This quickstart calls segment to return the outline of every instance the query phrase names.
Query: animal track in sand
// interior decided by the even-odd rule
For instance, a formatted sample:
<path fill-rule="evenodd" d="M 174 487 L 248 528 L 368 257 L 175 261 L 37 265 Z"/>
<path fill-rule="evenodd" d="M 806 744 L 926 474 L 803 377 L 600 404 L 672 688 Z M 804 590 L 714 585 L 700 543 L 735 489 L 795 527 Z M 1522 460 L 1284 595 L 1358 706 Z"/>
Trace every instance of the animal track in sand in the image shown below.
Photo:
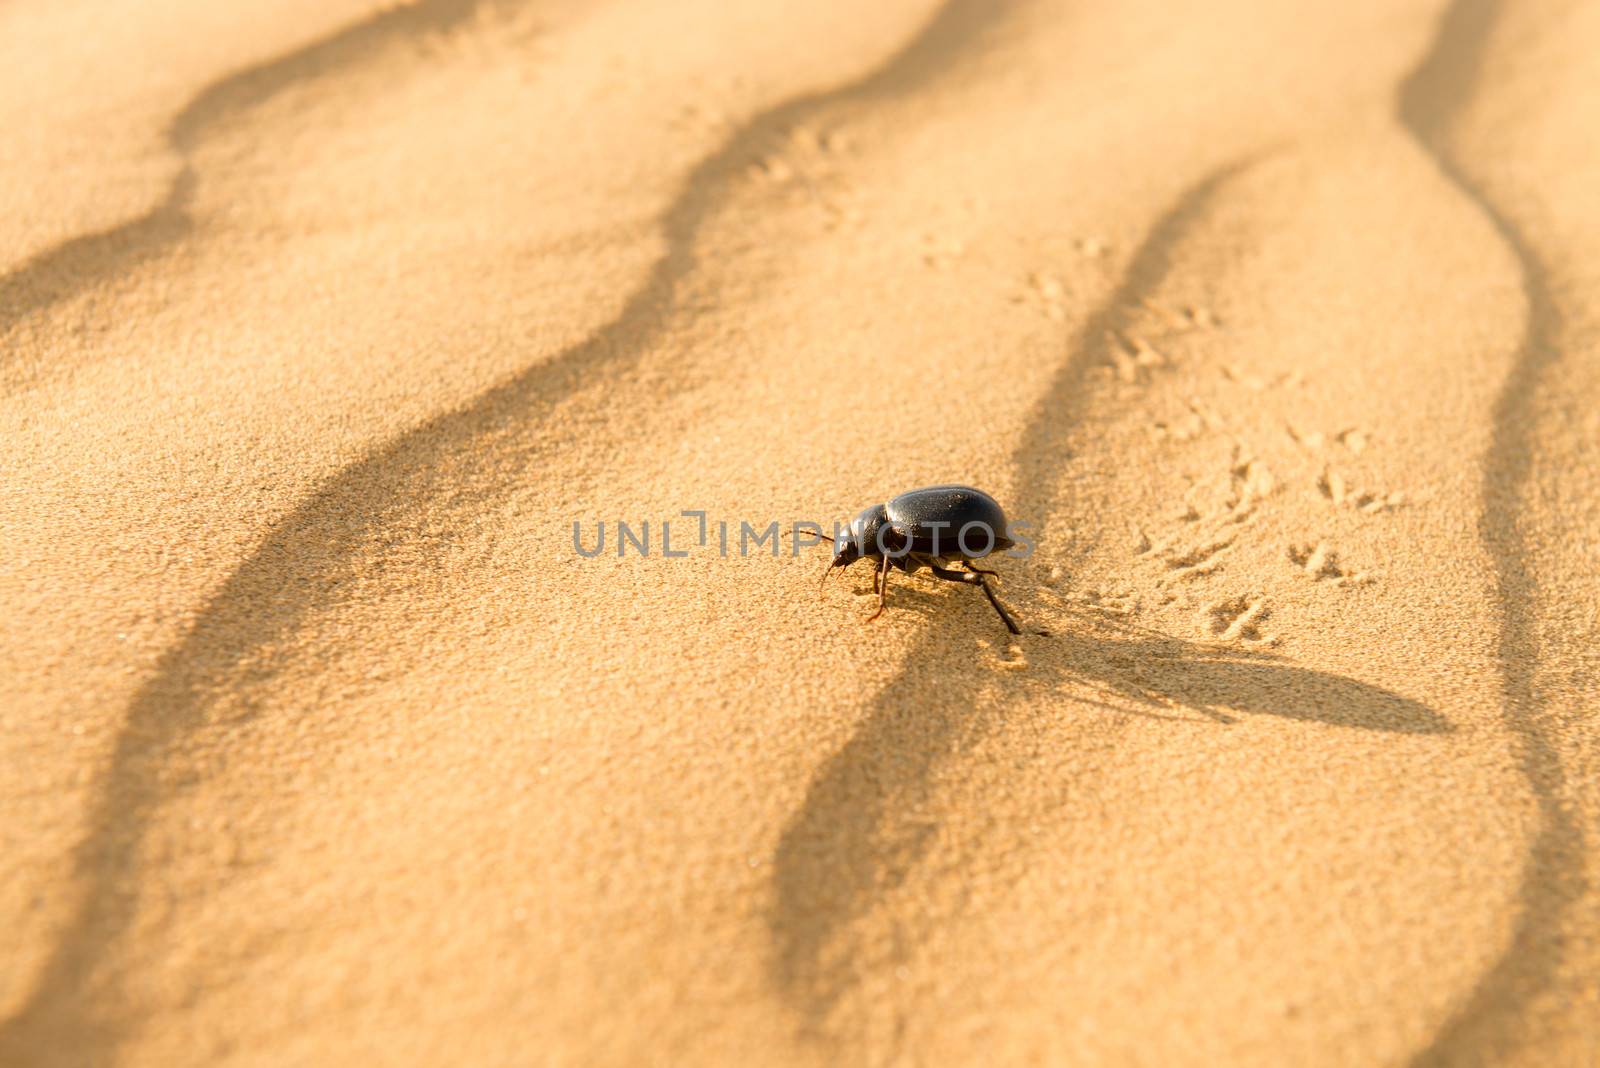
<path fill-rule="evenodd" d="M 1292 423 L 1287 423 L 1284 428 L 1291 440 L 1308 449 L 1319 450 L 1325 445 L 1326 437 L 1321 431 L 1311 430 Z"/>
<path fill-rule="evenodd" d="M 1225 433 L 1227 429 L 1226 421 L 1216 412 L 1194 397 L 1186 399 L 1187 414 L 1174 420 L 1157 420 L 1151 424 L 1151 434 L 1157 438 L 1181 443 L 1196 439 L 1206 432 Z"/>
<path fill-rule="evenodd" d="M 1364 451 L 1367 439 L 1365 433 L 1358 428 L 1350 427 L 1336 434 L 1336 441 L 1347 448 L 1352 453 L 1358 455 Z"/>
<path fill-rule="evenodd" d="M 1048 270 L 1041 269 L 1030 272 L 1024 285 L 1012 295 L 1011 300 L 1019 304 L 1034 303 L 1051 322 L 1064 322 L 1068 317 L 1067 289 L 1060 276 Z M 1104 257 L 1110 249 L 1105 241 L 1096 237 L 1083 237 L 1073 242 L 1073 249 L 1086 258 L 1096 259 Z"/>
<path fill-rule="evenodd" d="M 1187 442 L 1196 439 L 1205 429 L 1205 423 L 1198 414 L 1192 412 L 1174 421 L 1156 421 L 1151 428 L 1152 435 L 1158 439 L 1164 439 L 1179 443 Z"/>
<path fill-rule="evenodd" d="M 1243 523 L 1254 515 L 1258 506 L 1275 492 L 1278 482 L 1265 463 L 1245 454 L 1241 446 L 1236 444 L 1218 507 L 1202 510 L 1195 502 L 1196 494 L 1219 485 L 1219 479 L 1195 483 L 1184 496 L 1186 510 L 1180 518 L 1191 523 L 1210 517 L 1216 528 Z"/>
<path fill-rule="evenodd" d="M 801 123 L 789 128 L 781 138 L 773 137 L 770 148 L 752 163 L 749 169 L 752 177 L 783 183 L 797 176 L 805 180 L 809 175 L 826 173 L 850 143 L 843 130 L 819 132 L 811 126 Z M 691 112 L 698 117 L 702 112 Z"/>
<path fill-rule="evenodd" d="M 1168 349 L 1169 344 L 1180 342 L 1181 335 L 1198 330 L 1207 330 L 1218 326 L 1217 318 L 1206 308 L 1185 304 L 1179 312 L 1145 297 L 1137 303 L 1149 315 L 1143 316 L 1143 327 L 1137 330 L 1128 325 L 1105 331 L 1103 349 L 1107 361 L 1098 370 L 1124 383 L 1134 384 L 1144 380 L 1157 369 L 1170 366 L 1176 362 Z M 1130 325 L 1138 315 L 1129 313 L 1122 321 Z"/>
<path fill-rule="evenodd" d="M 1068 595 L 1065 600 L 1096 612 L 1117 616 L 1131 616 L 1139 610 L 1139 600 L 1135 594 L 1129 591 L 1114 591 L 1108 592 L 1095 588 L 1076 594 Z"/>
<path fill-rule="evenodd" d="M 1026 671 L 1029 665 L 1024 649 L 1016 642 L 1008 642 L 1002 654 L 995 650 L 993 644 L 988 639 L 979 638 L 976 645 L 985 652 L 984 661 L 989 667 L 1001 670 L 1016 671 Z"/>
<path fill-rule="evenodd" d="M 1016 303 L 1035 303 L 1046 317 L 1054 322 L 1063 322 L 1066 318 L 1065 287 L 1059 277 L 1047 271 L 1035 271 L 1029 274 L 1026 285 L 1011 298 Z"/>
<path fill-rule="evenodd" d="M 1288 549 L 1288 558 L 1298 567 L 1317 581 L 1327 581 L 1340 586 L 1362 585 L 1373 581 L 1373 577 L 1367 572 L 1349 570 L 1340 564 L 1337 551 L 1324 542 L 1291 544 Z"/>
<path fill-rule="evenodd" d="M 1238 535 L 1237 531 L 1225 532 L 1227 527 L 1246 522 L 1250 512 L 1229 511 L 1213 521 L 1200 535 L 1180 545 L 1177 534 L 1155 543 L 1142 529 L 1136 530 L 1135 555 L 1159 559 L 1166 571 L 1157 581 L 1162 586 L 1208 576 L 1221 570 L 1226 562 L 1225 556 L 1233 549 Z"/>
<path fill-rule="evenodd" d="M 1213 636 L 1223 641 L 1239 641 L 1256 644 L 1276 644 L 1277 636 L 1262 633 L 1259 626 L 1272 614 L 1263 595 L 1240 595 L 1227 600 L 1206 605 L 1205 612 L 1210 619 L 1209 630 Z"/>
<path fill-rule="evenodd" d="M 1160 319 L 1170 332 L 1180 332 L 1198 329 L 1211 329 L 1220 325 L 1219 320 L 1209 309 L 1192 304 L 1185 304 L 1179 310 L 1174 310 L 1149 298 L 1145 298 L 1140 301 L 1140 305 Z"/>
<path fill-rule="evenodd" d="M 1406 493 L 1399 491 L 1384 493 L 1377 491 L 1353 489 L 1338 471 L 1328 465 L 1319 477 L 1317 486 L 1322 495 L 1336 506 L 1348 506 L 1369 514 L 1390 510 L 1403 506 L 1407 501 Z"/>
<path fill-rule="evenodd" d="M 794 176 L 795 172 L 791 164 L 781 155 L 774 154 L 763 158 L 752 165 L 750 169 L 752 176 L 776 183 L 785 183 Z"/>
<path fill-rule="evenodd" d="M 1319 430 L 1310 429 L 1294 423 L 1285 423 L 1285 430 L 1291 439 L 1308 450 L 1316 451 L 1324 449 L 1329 443 L 1329 435 Z M 1349 426 L 1333 434 L 1331 439 L 1333 443 L 1343 447 L 1353 455 L 1360 455 L 1365 449 L 1369 441 L 1369 434 L 1357 426 Z"/>
<path fill-rule="evenodd" d="M 1184 511 L 1175 518 L 1187 526 L 1157 541 L 1142 528 L 1134 528 L 1134 555 L 1158 558 L 1166 570 L 1156 581 L 1164 589 L 1172 584 L 1202 578 L 1221 571 L 1244 526 L 1253 520 L 1262 501 L 1275 491 L 1277 482 L 1263 462 L 1246 455 L 1237 446 L 1226 477 L 1193 483 L 1184 496 Z M 1209 496 L 1209 501 L 1196 500 L 1201 495 Z"/>
<path fill-rule="evenodd" d="M 1297 368 L 1278 373 L 1269 377 L 1251 370 L 1238 364 L 1224 364 L 1220 369 L 1221 376 L 1227 381 L 1244 387 L 1254 392 L 1259 392 L 1286 387 L 1296 387 L 1304 384 L 1304 373 Z M 1290 432 L 1291 437 L 1295 437 L 1295 430 L 1291 427 Z"/>
<path fill-rule="evenodd" d="M 1233 364 L 1224 364 L 1221 369 L 1223 375 L 1228 381 L 1241 385 L 1254 392 L 1264 391 L 1272 382 L 1243 368 Z"/>
<path fill-rule="evenodd" d="M 1271 495 L 1277 487 L 1277 481 L 1263 461 L 1250 457 L 1245 457 L 1240 449 L 1236 448 L 1233 466 L 1230 471 L 1234 492 L 1230 504 L 1235 513 L 1244 508 L 1249 507 Z"/>
<path fill-rule="evenodd" d="M 1163 561 L 1171 574 L 1167 576 L 1169 580 L 1188 580 L 1211 574 L 1221 569 L 1225 562 L 1223 557 L 1233 546 L 1235 538 L 1230 536 L 1224 539 L 1206 543 L 1180 554 L 1163 554 Z"/>
<path fill-rule="evenodd" d="M 1331 464 L 1325 464 L 1316 482 L 1317 489 L 1323 498 L 1338 507 L 1348 507 L 1369 514 L 1392 510 L 1410 503 L 1412 498 L 1402 491 L 1383 491 L 1354 488 L 1341 472 Z M 1288 422 L 1284 427 L 1291 439 L 1309 451 L 1321 452 L 1335 444 L 1353 455 L 1361 455 L 1366 449 L 1370 440 L 1367 432 L 1358 427 L 1349 426 L 1330 436 L 1320 431 L 1308 429 Z"/>
<path fill-rule="evenodd" d="M 1107 334 L 1107 349 L 1112 361 L 1111 366 L 1117 378 L 1122 382 L 1133 383 L 1140 380 L 1142 371 L 1152 371 L 1156 368 L 1167 366 L 1171 361 L 1159 350 L 1138 334 L 1121 334 L 1112 332 Z"/>

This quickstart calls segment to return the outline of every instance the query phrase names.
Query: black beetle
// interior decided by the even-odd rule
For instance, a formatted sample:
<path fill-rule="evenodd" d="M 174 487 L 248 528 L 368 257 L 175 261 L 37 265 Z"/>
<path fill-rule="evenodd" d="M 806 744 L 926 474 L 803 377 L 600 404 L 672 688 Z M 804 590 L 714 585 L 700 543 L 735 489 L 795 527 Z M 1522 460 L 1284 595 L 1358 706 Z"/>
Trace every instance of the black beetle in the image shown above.
<path fill-rule="evenodd" d="M 878 608 L 867 621 L 875 620 L 884 610 L 889 570 L 895 566 L 909 574 L 927 566 L 935 577 L 949 581 L 979 585 L 1011 633 L 1022 633 L 1016 622 L 992 591 L 985 576 L 997 576 L 997 572 L 974 567 L 972 561 L 1017 544 L 1008 536 L 1009 522 L 996 499 L 975 488 L 958 485 L 940 485 L 913 490 L 861 511 L 850 523 L 848 536 L 822 538 L 835 542 L 833 559 L 822 580 L 835 568 L 843 568 L 864 557 L 877 561 L 873 589 L 879 596 Z M 966 570 L 955 570 L 945 565 L 959 562 Z"/>

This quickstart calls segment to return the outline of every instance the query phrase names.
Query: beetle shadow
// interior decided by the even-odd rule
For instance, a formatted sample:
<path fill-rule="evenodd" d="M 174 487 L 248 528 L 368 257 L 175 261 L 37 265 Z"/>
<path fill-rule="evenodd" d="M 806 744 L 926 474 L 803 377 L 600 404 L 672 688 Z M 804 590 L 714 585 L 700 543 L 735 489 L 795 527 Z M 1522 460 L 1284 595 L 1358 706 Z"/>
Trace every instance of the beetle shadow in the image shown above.
<path fill-rule="evenodd" d="M 1238 721 L 1226 711 L 1264 713 L 1343 726 L 1408 733 L 1441 733 L 1452 729 L 1443 717 L 1419 702 L 1366 683 L 1295 666 L 1271 651 L 1246 646 L 1189 641 L 1129 621 L 1111 612 L 1066 604 L 1047 586 L 1039 585 L 1023 620 L 1050 615 L 1053 629 L 1025 628 L 1026 634 L 1050 640 L 1052 666 L 1063 659 L 1074 668 L 1022 674 L 1024 688 L 1053 684 L 1068 677 L 1094 682 L 1125 703 L 1119 710 L 1142 715 L 1158 708 L 1187 709 L 1221 724 Z M 938 648 L 936 655 L 915 655 L 905 666 L 895 688 L 916 688 L 920 682 L 947 684 L 949 663 L 971 658 L 970 634 L 977 633 L 986 645 L 1014 642 L 979 592 L 894 572 L 885 619 L 896 610 L 945 619 L 951 626 L 928 636 Z M 870 575 L 862 570 L 848 591 L 864 604 L 875 601 Z M 953 610 L 969 612 L 970 631 L 949 618 Z M 1287 704 L 1275 697 L 1280 690 L 1298 699 Z M 980 636 L 985 628 L 993 630 L 993 642 Z M 1005 602 L 1003 583 L 996 587 Z"/>
<path fill-rule="evenodd" d="M 802 1017 L 802 1030 L 814 1039 L 832 1031 L 830 1016 L 867 964 L 892 968 L 903 959 L 865 960 L 884 951 L 881 938 L 871 943 L 854 928 L 918 867 L 938 837 L 933 792 L 941 768 L 971 752 L 1005 724 L 1010 707 L 1046 696 L 1104 708 L 1113 714 L 1170 720 L 1206 730 L 1225 729 L 1247 716 L 1265 715 L 1347 729 L 1438 735 L 1453 729 L 1443 716 L 1420 702 L 1372 684 L 1294 664 L 1272 653 L 1187 641 L 1083 609 L 1048 606 L 1031 597 L 1023 618 L 1049 621 L 1051 633 L 1011 639 L 977 591 L 972 604 L 960 609 L 961 590 L 916 590 L 908 580 L 891 589 L 889 611 L 937 612 L 944 625 L 928 628 L 893 683 L 881 692 L 850 739 L 813 777 L 799 811 L 781 834 L 774 862 L 774 906 L 771 915 L 775 979 Z M 899 921 L 893 944 L 910 947 L 923 940 L 914 920 Z M 994 650 L 1019 644 L 1027 664 L 1005 663 Z M 975 635 L 989 641 L 989 650 L 975 645 Z"/>

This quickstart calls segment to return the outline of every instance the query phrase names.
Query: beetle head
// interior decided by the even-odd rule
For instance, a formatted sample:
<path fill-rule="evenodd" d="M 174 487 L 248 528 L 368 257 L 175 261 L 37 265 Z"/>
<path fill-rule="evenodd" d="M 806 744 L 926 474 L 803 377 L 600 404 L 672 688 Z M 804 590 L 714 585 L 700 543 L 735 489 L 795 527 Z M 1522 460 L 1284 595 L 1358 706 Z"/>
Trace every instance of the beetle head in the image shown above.
<path fill-rule="evenodd" d="M 819 589 L 834 569 L 846 567 L 862 557 L 861 545 L 854 529 L 841 533 L 833 542 L 833 557 L 829 565 L 823 571 Z"/>
<path fill-rule="evenodd" d="M 862 554 L 860 545 L 856 538 L 846 534 L 835 541 L 833 557 L 831 568 L 845 567 L 861 558 Z"/>

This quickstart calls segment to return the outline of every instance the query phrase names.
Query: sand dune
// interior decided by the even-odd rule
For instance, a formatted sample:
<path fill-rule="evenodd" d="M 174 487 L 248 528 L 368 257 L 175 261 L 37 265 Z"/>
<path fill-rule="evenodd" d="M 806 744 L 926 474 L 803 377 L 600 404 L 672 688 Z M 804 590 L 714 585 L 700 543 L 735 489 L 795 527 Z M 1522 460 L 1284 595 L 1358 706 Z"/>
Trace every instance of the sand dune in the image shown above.
<path fill-rule="evenodd" d="M 13 946 L 0 979 L 3 1064 L 553 1063 L 1592 1064 L 1600 1057 L 1600 760 L 1593 723 L 1600 666 L 1600 208 L 1593 195 L 1600 9 L 1578 3 L 1072 3 L 905 0 L 880 5 L 514 2 L 46 4 L 0 4 L 0 113 L 8 133 L 0 269 L 0 531 L 3 913 Z M 985 487 L 1031 528 L 1036 551 L 995 565 L 1026 633 L 1011 639 L 977 591 L 896 575 L 876 623 L 866 563 L 818 590 L 824 551 L 738 552 L 739 523 L 834 522 L 906 488 L 954 480 Z M 616 555 L 617 522 L 652 529 L 651 554 Z"/>

